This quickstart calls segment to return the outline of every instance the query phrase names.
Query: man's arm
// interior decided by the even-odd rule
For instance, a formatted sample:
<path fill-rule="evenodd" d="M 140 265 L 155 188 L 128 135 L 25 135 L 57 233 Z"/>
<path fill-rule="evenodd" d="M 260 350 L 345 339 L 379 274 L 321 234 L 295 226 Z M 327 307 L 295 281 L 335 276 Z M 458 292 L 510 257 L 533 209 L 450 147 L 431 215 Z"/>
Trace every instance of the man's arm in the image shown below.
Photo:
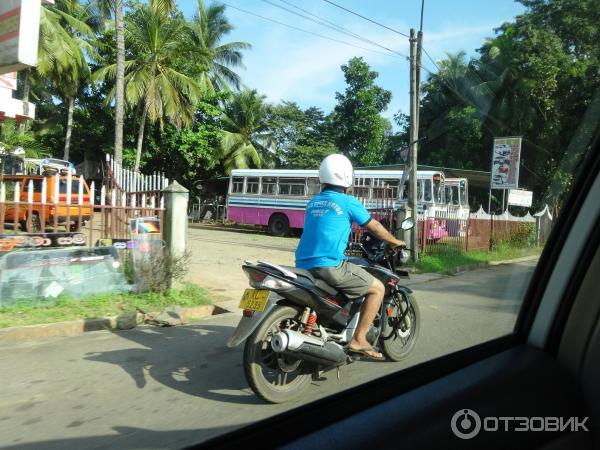
<path fill-rule="evenodd" d="M 405 242 L 396 238 L 389 232 L 385 228 L 380 222 L 374 219 L 372 219 L 366 224 L 365 228 L 370 232 L 377 238 L 383 240 L 388 243 L 394 248 L 406 246 Z"/>

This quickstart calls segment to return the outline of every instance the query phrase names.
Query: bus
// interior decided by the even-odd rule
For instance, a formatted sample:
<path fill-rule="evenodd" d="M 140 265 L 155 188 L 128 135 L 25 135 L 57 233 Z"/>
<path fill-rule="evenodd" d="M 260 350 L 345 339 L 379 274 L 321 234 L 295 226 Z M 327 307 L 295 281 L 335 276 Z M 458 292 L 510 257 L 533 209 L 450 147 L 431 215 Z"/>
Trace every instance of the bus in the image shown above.
<path fill-rule="evenodd" d="M 448 235 L 453 236 L 463 235 L 466 230 L 466 220 L 469 218 L 470 208 L 468 201 L 468 180 L 465 178 L 446 178 L 445 187 L 445 196 L 447 204 L 448 217 L 446 221 Z"/>
<path fill-rule="evenodd" d="M 470 207 L 468 201 L 468 180 L 465 178 L 446 178 L 445 183 L 445 196 L 448 207 L 448 211 L 458 211 L 460 218 L 467 218 L 470 211 Z"/>
<path fill-rule="evenodd" d="M 320 192 L 318 170 L 238 169 L 231 172 L 227 198 L 227 220 L 238 223 L 266 226 L 271 234 L 278 236 L 287 235 L 291 229 L 303 229 L 306 205 L 310 199 Z M 355 170 L 355 180 L 352 192 L 365 206 L 369 210 L 388 208 L 395 209 L 407 203 L 408 180 L 401 186 L 404 171 Z M 427 239 L 437 240 L 447 235 L 443 221 L 434 220 L 436 211 L 445 210 L 445 178 L 442 171 L 417 171 L 418 210 L 420 218 L 427 223 Z"/>

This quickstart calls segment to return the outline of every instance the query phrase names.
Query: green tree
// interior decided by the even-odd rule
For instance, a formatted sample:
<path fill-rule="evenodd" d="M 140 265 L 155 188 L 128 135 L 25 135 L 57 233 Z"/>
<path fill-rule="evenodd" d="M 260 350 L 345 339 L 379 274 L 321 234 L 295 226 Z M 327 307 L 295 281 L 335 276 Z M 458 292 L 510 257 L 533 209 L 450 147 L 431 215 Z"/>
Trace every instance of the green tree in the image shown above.
<path fill-rule="evenodd" d="M 5 152 L 10 153 L 14 152 L 17 148 L 22 147 L 25 153 L 24 156 L 30 158 L 39 158 L 48 154 L 47 149 L 38 141 L 33 133 L 26 127 L 22 130 L 18 129 L 14 121 L 5 121 L 0 124 L 0 153 Z"/>
<path fill-rule="evenodd" d="M 286 163 L 286 167 L 292 169 L 318 169 L 323 159 L 328 155 L 338 152 L 334 144 L 326 144 L 324 145 L 314 145 L 310 146 L 302 145 L 295 145 L 287 155 Z"/>
<path fill-rule="evenodd" d="M 216 99 L 208 98 L 209 102 L 201 101 L 198 106 L 193 127 L 179 129 L 167 123 L 162 130 L 157 125 L 150 125 L 148 140 L 143 157 L 145 170 L 151 171 L 155 170 L 164 171 L 169 178 L 176 179 L 190 190 L 194 190 L 197 181 L 207 179 L 221 174 L 217 155 L 222 137 L 221 122 L 221 111 L 216 105 Z"/>
<path fill-rule="evenodd" d="M 162 123 L 165 118 L 177 127 L 184 125 L 188 126 L 193 123 L 193 116 L 200 93 L 200 89 L 197 82 L 185 74 L 178 71 L 176 61 L 181 39 L 185 32 L 185 23 L 177 17 L 172 17 L 161 1 L 151 0 L 148 5 L 139 5 L 135 12 L 127 17 L 126 36 L 132 57 L 126 61 L 125 94 L 128 105 L 139 108 L 140 114 L 134 171 L 139 171 L 146 121 L 147 117 L 152 123 Z M 95 72 L 94 77 L 101 82 L 106 78 L 114 78 L 116 71 L 116 65 L 109 65 Z M 114 92 L 107 98 L 112 100 Z"/>
<path fill-rule="evenodd" d="M 270 162 L 273 156 L 272 152 L 273 142 L 268 126 L 267 117 L 267 108 L 264 102 L 264 96 L 258 94 L 256 90 L 246 89 L 239 93 L 231 93 L 223 104 L 223 115 L 222 119 L 223 129 L 223 135 L 220 150 L 218 155 L 222 162 L 225 171 L 228 175 L 233 168 L 246 168 L 250 166 L 261 167 L 264 161 Z"/>
<path fill-rule="evenodd" d="M 90 17 L 87 9 L 83 7 L 75 0 L 57 0 L 55 6 L 42 8 L 40 22 L 40 37 L 38 53 L 38 65 L 33 75 L 50 84 L 67 105 L 67 123 L 64 142 L 63 159 L 68 160 L 70 156 L 70 148 L 75 100 L 83 84 L 88 80 L 90 73 L 86 57 L 95 56 L 95 50 L 91 43 L 94 38 L 94 34 L 87 22 Z M 26 77 L 25 96 L 28 101 L 30 76 L 28 71 Z"/>
<path fill-rule="evenodd" d="M 361 58 L 352 58 L 347 65 L 341 66 L 347 86 L 345 93 L 336 93 L 337 104 L 335 108 L 333 120 L 334 126 L 337 131 L 336 143 L 338 148 L 355 162 L 361 165 L 371 165 L 379 163 L 382 159 L 386 125 L 381 119 L 380 113 L 386 109 L 391 99 L 391 92 L 379 87 L 374 83 L 379 73 L 371 71 L 369 65 Z"/>
<path fill-rule="evenodd" d="M 453 108 L 444 116 L 444 124 L 445 128 L 443 144 L 439 148 L 429 153 L 428 164 L 435 166 L 456 168 L 463 169 L 477 169 L 489 164 L 489 158 L 481 151 L 482 125 L 475 108 L 471 106 L 460 108 Z"/>
<path fill-rule="evenodd" d="M 114 103 L 115 107 L 114 122 L 114 158 L 117 163 L 122 163 L 123 153 L 123 133 L 125 109 L 125 96 L 124 92 L 125 78 L 125 43 L 124 0 L 92 0 L 91 4 L 96 13 L 96 23 L 106 26 L 109 18 L 114 15 L 113 27 L 115 32 L 115 84 Z"/>
<path fill-rule="evenodd" d="M 281 166 L 299 169 L 313 167 L 315 160 L 334 152 L 335 148 L 334 141 L 334 135 L 329 120 L 319 108 L 312 107 L 303 111 L 296 103 L 284 101 L 280 104 L 268 106 L 268 119 L 269 127 L 274 144 L 276 160 Z M 313 158 L 305 159 L 312 151 L 316 154 Z M 305 167 L 303 161 L 309 161 Z"/>
<path fill-rule="evenodd" d="M 225 5 L 219 4 L 212 4 L 207 7 L 203 0 L 197 0 L 197 11 L 192 21 L 188 25 L 190 33 L 186 51 L 182 53 L 183 57 L 181 63 L 189 75 L 197 78 L 204 91 L 212 93 L 233 88 L 239 89 L 241 82 L 240 76 L 232 69 L 239 68 L 244 68 L 243 62 L 242 51 L 251 48 L 250 44 L 241 41 L 222 43 L 224 37 L 231 32 L 234 28 L 225 15 Z"/>

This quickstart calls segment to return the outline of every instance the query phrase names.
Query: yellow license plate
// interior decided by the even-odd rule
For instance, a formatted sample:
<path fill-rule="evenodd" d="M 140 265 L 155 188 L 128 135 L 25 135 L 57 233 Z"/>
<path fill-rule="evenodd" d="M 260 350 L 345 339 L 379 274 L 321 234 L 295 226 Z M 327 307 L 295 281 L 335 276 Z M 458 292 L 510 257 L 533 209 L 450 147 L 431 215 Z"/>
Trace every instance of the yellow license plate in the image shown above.
<path fill-rule="evenodd" d="M 244 293 L 240 302 L 239 307 L 245 309 L 261 312 L 265 309 L 270 293 L 270 291 L 264 290 L 246 289 Z"/>

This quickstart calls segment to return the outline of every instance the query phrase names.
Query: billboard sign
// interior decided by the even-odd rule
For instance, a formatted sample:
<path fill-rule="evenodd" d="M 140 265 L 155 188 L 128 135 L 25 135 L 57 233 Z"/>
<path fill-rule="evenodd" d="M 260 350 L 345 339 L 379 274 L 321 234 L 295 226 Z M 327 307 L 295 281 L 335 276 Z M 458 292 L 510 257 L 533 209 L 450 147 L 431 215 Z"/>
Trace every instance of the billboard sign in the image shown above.
<path fill-rule="evenodd" d="M 41 6 L 41 0 L 1 0 L 0 5 L 0 74 L 20 70 L 37 65 L 37 60 Z"/>
<path fill-rule="evenodd" d="M 494 138 L 491 174 L 491 189 L 518 189 L 521 142 L 522 137 L 505 137 L 503 138 Z"/>
<path fill-rule="evenodd" d="M 510 205 L 526 207 L 531 207 L 532 203 L 533 192 L 526 190 L 510 189 L 508 197 L 508 204 Z"/>

